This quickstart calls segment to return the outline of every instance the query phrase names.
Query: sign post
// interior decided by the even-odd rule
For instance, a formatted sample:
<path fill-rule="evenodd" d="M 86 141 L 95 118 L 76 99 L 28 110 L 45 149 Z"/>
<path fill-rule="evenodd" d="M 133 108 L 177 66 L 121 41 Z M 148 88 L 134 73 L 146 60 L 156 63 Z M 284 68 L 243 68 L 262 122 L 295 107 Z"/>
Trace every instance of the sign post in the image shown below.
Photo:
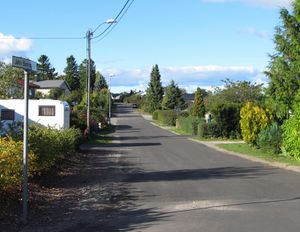
<path fill-rule="evenodd" d="M 37 64 L 31 60 L 20 57 L 13 56 L 12 59 L 12 65 L 13 67 L 22 68 L 24 71 L 24 107 L 25 105 L 24 113 L 24 117 L 23 124 L 24 122 L 23 133 L 23 180 L 22 191 L 23 211 L 22 220 L 24 224 L 27 224 L 28 204 L 28 107 L 28 101 L 29 103 L 28 96 L 28 92 L 29 85 L 28 76 L 28 72 L 36 71 L 37 69 Z"/>

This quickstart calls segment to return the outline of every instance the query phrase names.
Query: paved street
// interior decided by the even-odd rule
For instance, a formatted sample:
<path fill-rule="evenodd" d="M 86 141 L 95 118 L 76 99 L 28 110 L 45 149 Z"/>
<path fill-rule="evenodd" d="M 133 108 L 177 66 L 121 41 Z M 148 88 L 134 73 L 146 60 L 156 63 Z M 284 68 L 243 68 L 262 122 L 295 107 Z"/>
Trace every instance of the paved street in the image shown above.
<path fill-rule="evenodd" d="M 152 125 L 128 106 L 120 105 L 114 120 L 118 126 L 115 135 L 121 143 L 114 143 L 109 145 L 117 154 L 118 159 L 122 159 L 123 171 L 122 183 L 128 187 L 130 203 L 124 209 L 113 215 L 113 220 L 109 222 L 113 228 L 124 231 L 186 231 L 219 231 L 228 231 L 233 232 L 250 231 L 279 232 L 300 230 L 300 174 L 267 166 L 215 151 L 203 145 L 188 140 L 182 136 L 178 136 Z"/>

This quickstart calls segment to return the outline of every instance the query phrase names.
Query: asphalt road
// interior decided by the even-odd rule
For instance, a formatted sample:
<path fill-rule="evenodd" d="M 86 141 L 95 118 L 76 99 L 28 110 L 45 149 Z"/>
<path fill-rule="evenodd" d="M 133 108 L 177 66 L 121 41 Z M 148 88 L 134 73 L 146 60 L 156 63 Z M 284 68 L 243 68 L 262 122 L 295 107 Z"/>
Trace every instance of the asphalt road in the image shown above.
<path fill-rule="evenodd" d="M 126 207 L 114 215 L 110 225 L 117 230 L 124 231 L 157 231 L 171 232 L 178 231 L 182 232 L 197 231 L 209 232 L 213 231 L 244 232 L 248 231 L 271 232 L 300 232 L 300 174 L 268 166 L 225 154 L 189 140 L 182 136 L 178 136 L 152 125 L 128 106 L 119 105 L 118 112 L 115 116 L 114 121 L 117 125 L 117 129 L 114 135 L 120 143 L 110 145 L 117 151 L 117 158 L 122 160 L 123 177 L 122 183 L 127 185 L 129 190 Z"/>

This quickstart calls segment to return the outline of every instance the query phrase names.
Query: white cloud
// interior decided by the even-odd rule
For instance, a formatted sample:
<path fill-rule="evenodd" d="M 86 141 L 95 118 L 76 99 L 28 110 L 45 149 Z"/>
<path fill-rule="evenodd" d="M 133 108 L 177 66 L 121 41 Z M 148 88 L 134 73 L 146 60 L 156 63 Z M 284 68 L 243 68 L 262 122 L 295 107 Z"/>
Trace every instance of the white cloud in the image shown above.
<path fill-rule="evenodd" d="M 4 34 L 0 32 L 0 59 L 2 60 L 6 60 L 12 55 L 18 55 L 23 54 L 23 55 L 27 52 L 31 50 L 32 46 L 32 42 L 30 39 L 22 38 L 17 38 L 11 35 L 4 35 Z"/>
<path fill-rule="evenodd" d="M 242 29 L 238 30 L 238 32 L 242 34 L 251 35 L 264 39 L 270 39 L 271 37 L 271 36 L 268 32 L 264 31 L 257 30 L 256 28 L 248 27 L 250 28 Z"/>
<path fill-rule="evenodd" d="M 201 0 L 204 2 L 220 3 L 224 3 L 239 2 L 248 4 L 264 6 L 269 7 L 287 7 L 291 6 L 291 3 L 295 0 Z"/>
<path fill-rule="evenodd" d="M 245 80 L 260 83 L 266 81 L 261 71 L 250 66 L 225 66 L 210 65 L 206 66 L 191 66 L 169 67 L 159 67 L 163 84 L 164 86 L 168 85 L 171 80 L 174 80 L 181 88 L 185 88 L 189 92 L 195 91 L 197 87 L 208 89 L 223 85 L 222 80 L 229 79 L 234 81 L 241 80 Z M 119 92 L 133 90 L 146 90 L 150 77 L 151 67 L 147 68 L 129 70 L 113 69 L 105 69 L 100 71 L 107 79 L 110 74 L 114 74 L 116 76 L 111 77 L 110 81 L 113 92 Z"/>

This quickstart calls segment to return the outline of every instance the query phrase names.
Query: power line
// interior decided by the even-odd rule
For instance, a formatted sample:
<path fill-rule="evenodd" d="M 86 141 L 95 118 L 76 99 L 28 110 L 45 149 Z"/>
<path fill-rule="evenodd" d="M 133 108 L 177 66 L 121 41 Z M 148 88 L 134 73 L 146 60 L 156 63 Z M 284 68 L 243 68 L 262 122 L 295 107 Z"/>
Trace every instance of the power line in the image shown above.
<path fill-rule="evenodd" d="M 115 21 L 116 19 L 117 23 L 119 23 L 132 4 L 135 1 L 133 0 L 127 0 L 126 2 L 118 14 L 114 19 Z M 101 40 L 109 34 L 113 29 L 116 25 L 110 24 L 103 32 L 98 35 L 92 38 L 95 39 L 96 39 L 103 35 L 104 35 L 104 37 L 99 40 L 95 41 L 97 42 Z M 107 34 L 105 35 L 104 34 L 107 32 Z M 128 4 L 128 8 L 127 6 Z M 120 16 L 120 20 L 119 18 Z M 112 30 L 109 30 L 110 29 Z"/>
<path fill-rule="evenodd" d="M 102 38 L 101 38 L 94 42 L 96 43 L 102 40 L 107 36 L 108 36 L 108 33 L 109 35 L 111 31 L 115 28 L 116 24 L 112 25 L 109 26 L 112 26 L 109 31 L 105 34 L 104 34 Z M 135 1 L 133 0 L 131 2 L 122 15 L 121 15 L 119 20 L 118 21 L 118 22 L 121 21 L 124 16 L 127 12 L 133 3 Z"/>
<path fill-rule="evenodd" d="M 38 40 L 81 40 L 86 38 L 84 37 L 61 37 L 57 36 L 59 37 L 4 37 L 0 38 L 0 40 L 19 40 L 23 39 Z"/>

